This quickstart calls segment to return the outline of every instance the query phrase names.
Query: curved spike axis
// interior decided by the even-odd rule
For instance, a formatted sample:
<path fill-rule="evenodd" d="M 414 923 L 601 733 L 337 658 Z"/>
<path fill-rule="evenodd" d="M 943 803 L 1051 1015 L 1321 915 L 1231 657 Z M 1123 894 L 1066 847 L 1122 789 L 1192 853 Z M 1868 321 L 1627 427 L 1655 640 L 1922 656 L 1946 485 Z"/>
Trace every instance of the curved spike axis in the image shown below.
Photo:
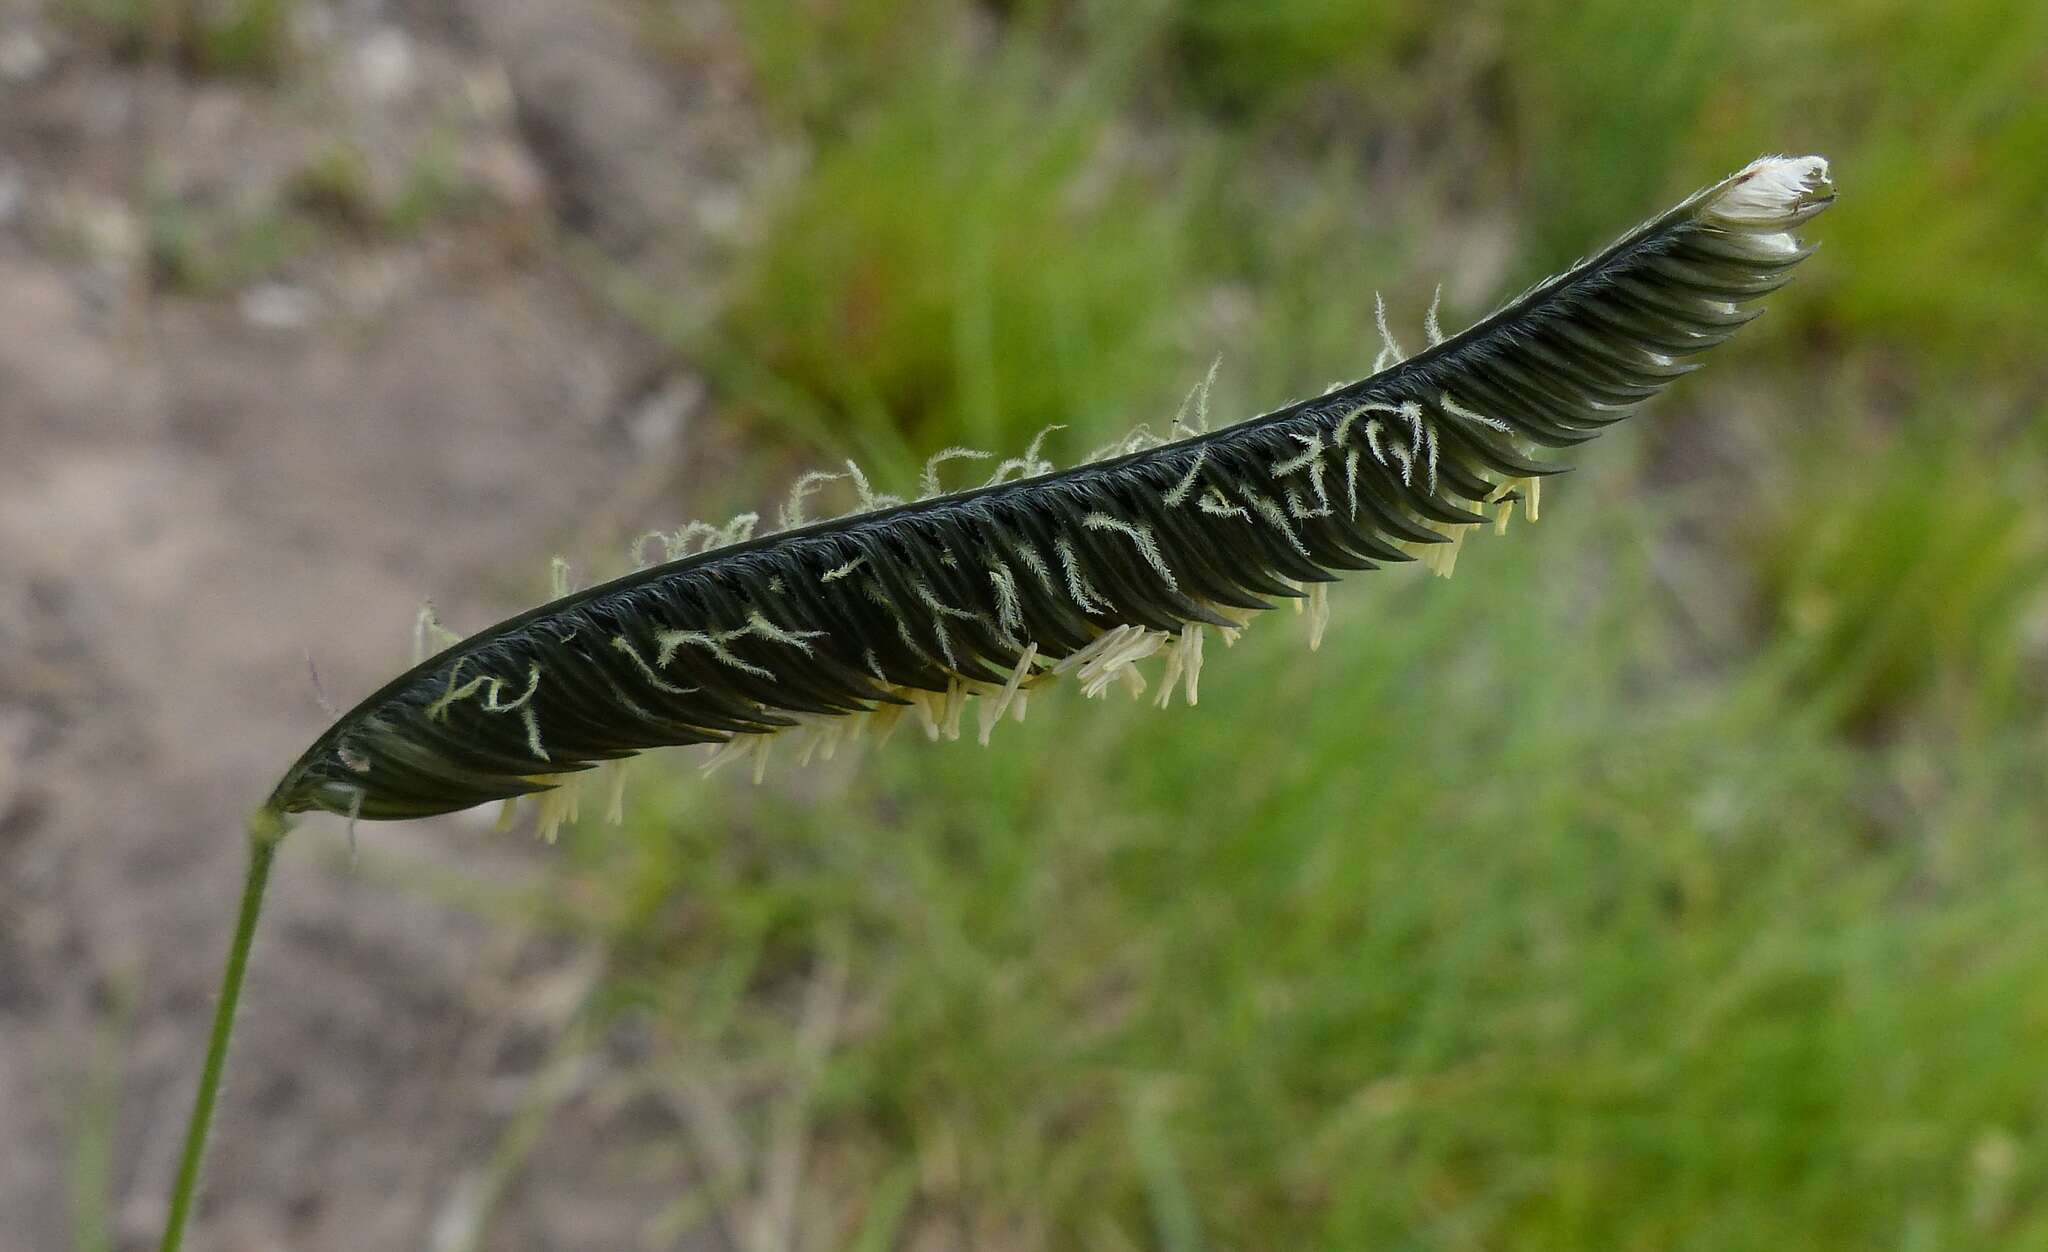
<path fill-rule="evenodd" d="M 846 718 L 888 730 L 907 707 L 930 734 L 958 735 L 967 698 L 984 701 L 983 738 L 1005 710 L 1021 717 L 1031 687 L 1070 673 L 1091 693 L 1145 687 L 1135 663 L 1158 658 L 1193 703 L 1204 630 L 1235 631 L 1276 598 L 1308 599 L 1312 637 L 1321 639 L 1324 585 L 1336 574 L 1416 557 L 1446 575 L 1466 534 L 1481 524 L 1502 524 L 1517 500 L 1534 520 L 1540 477 L 1558 470 L 1543 453 L 1589 441 L 1692 367 L 1687 359 L 1726 340 L 1758 311 L 1743 306 L 1782 285 L 1807 252 L 1791 232 L 1833 201 L 1823 159 L 1771 157 L 1705 189 L 1455 336 L 1441 338 L 1432 307 L 1427 348 L 1369 377 L 1233 426 L 1163 442 L 1148 434 L 1110 446 L 1107 459 L 1052 473 L 1033 450 L 975 490 L 937 496 L 938 463 L 969 454 L 949 448 L 927 466 L 924 498 L 901 504 L 861 491 L 874 510 L 805 525 L 803 501 L 830 473 L 799 482 L 780 533 L 731 541 L 555 600 L 445 648 L 340 717 L 288 770 L 268 801 L 278 813 L 321 809 L 371 820 L 430 815 L 547 789 L 580 771 L 662 745 L 705 744 L 765 766 L 769 736 L 793 731 L 799 755 L 837 745 Z"/>

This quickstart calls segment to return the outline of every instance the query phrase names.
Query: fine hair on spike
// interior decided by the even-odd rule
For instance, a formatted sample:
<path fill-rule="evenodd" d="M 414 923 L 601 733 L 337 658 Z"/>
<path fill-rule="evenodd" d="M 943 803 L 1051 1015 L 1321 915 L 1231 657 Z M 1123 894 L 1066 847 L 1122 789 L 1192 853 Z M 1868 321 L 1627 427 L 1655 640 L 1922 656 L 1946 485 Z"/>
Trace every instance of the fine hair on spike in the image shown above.
<path fill-rule="evenodd" d="M 799 760 L 911 719 L 932 738 L 959 738 L 970 700 L 984 742 L 1006 715 L 1021 721 L 1034 689 L 1068 676 L 1088 695 L 1147 691 L 1150 666 L 1162 706 L 1178 688 L 1193 706 L 1208 632 L 1231 644 L 1249 619 L 1287 599 L 1302 605 L 1311 646 L 1323 645 L 1331 613 L 1325 586 L 1341 574 L 1414 559 L 1448 577 L 1465 538 L 1481 525 L 1505 528 L 1513 505 L 1536 521 L 1542 476 L 1561 471 L 1555 455 L 1589 441 L 1698 365 L 1690 359 L 1731 338 L 1810 251 L 1792 233 L 1832 202 L 1826 161 L 1770 156 L 1703 190 L 1455 335 L 1443 333 L 1440 288 L 1422 321 L 1427 345 L 1407 356 L 1377 298 L 1373 318 L 1379 356 L 1370 376 L 1230 426 L 1208 427 L 1213 366 L 1159 437 L 1142 425 L 1088 462 L 1056 471 L 1042 450 L 1049 428 L 974 488 L 942 495 L 940 467 L 987 454 L 948 447 L 926 461 L 914 500 L 877 494 L 860 468 L 804 474 L 793 483 L 772 534 L 752 514 L 640 538 L 660 540 L 666 561 L 575 591 L 562 565 L 553 601 L 462 639 L 421 610 L 416 665 L 340 717 L 293 763 L 269 797 L 269 814 L 324 810 L 367 821 L 423 816 L 549 791 L 540 826 L 548 834 L 575 813 L 574 775 L 606 765 L 616 820 L 620 761 L 656 746 L 708 745 L 712 767 L 744 758 L 759 777 L 779 735 Z M 810 515 L 811 498 L 836 479 L 860 510 L 821 522 Z"/>
<path fill-rule="evenodd" d="M 307 671 L 313 697 L 316 705 L 330 720 L 341 716 L 339 708 L 335 705 L 322 684 L 316 662 L 309 650 L 305 655 Z"/>

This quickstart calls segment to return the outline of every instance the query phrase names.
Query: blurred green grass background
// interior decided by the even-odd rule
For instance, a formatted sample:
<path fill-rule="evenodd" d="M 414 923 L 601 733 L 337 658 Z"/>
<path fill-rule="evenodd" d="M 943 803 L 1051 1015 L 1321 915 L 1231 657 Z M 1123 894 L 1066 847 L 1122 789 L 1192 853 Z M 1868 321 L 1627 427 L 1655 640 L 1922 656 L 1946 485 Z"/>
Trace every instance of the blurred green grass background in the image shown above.
<path fill-rule="evenodd" d="M 1146 419 L 1158 426 L 1219 354 L 1218 412 L 1235 418 L 1366 371 L 1378 288 L 1413 346 L 1437 282 L 1450 328 L 1762 151 L 1832 157 L 1842 202 L 1810 230 L 1825 246 L 1762 321 L 1546 493 L 1544 522 L 1475 543 L 1448 584 L 1398 569 L 1347 583 L 1321 653 L 1281 614 L 1214 658 L 1193 711 L 1047 696 L 990 748 L 900 742 L 757 788 L 648 769 L 624 829 L 584 824 L 567 843 L 571 885 L 525 907 L 613 953 L 594 1020 L 646 1032 L 648 1081 L 699 1100 L 727 1090 L 742 1152 L 691 1151 L 708 1182 L 677 1202 L 670 1232 L 739 1223 L 801 1161 L 799 1210 L 810 1246 L 1040 1248 L 2006 1248 L 2048 1245 L 2048 468 L 2040 311 L 2048 286 L 2048 8 L 2021 2 L 1645 5 L 1633 1 L 952 3 L 947 0 L 741 0 L 747 56 L 804 168 L 749 240 L 725 311 L 683 348 L 721 383 L 718 420 L 825 465 L 855 453 L 897 474 L 953 442 L 1012 452 L 1048 423 L 1066 460 Z"/>

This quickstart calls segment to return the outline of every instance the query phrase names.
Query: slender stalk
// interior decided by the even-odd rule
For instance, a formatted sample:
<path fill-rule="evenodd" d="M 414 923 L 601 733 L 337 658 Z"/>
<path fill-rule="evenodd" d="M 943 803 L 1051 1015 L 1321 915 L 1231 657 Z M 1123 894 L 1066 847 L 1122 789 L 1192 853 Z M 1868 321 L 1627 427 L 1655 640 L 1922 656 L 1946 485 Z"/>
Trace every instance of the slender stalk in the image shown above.
<path fill-rule="evenodd" d="M 205 1150 L 228 1053 L 252 943 L 277 846 L 286 830 L 282 820 L 273 810 L 261 810 L 249 821 L 249 862 L 235 930 L 230 947 L 204 1065 L 187 1130 L 180 1166 L 172 1193 L 168 1217 L 159 1252 L 178 1252 L 196 1196 Z"/>

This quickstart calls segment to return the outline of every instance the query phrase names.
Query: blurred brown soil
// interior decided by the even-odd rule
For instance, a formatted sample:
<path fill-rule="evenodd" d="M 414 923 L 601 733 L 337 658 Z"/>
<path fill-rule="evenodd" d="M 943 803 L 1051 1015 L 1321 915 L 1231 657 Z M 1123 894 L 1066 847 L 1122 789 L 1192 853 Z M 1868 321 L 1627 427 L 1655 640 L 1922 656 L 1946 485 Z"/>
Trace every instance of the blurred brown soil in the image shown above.
<path fill-rule="evenodd" d="M 240 883 L 240 819 L 324 720 L 307 674 L 310 655 L 335 702 L 350 704 L 407 661 L 413 608 L 430 595 L 453 626 L 474 628 L 540 592 L 547 553 L 618 526 L 681 517 L 681 501 L 662 500 L 659 518 L 618 516 L 688 469 L 693 379 L 594 297 L 565 240 L 600 250 L 692 308 L 708 298 L 753 141 L 737 79 L 711 61 L 688 75 L 650 61 L 627 20 L 594 6 L 537 0 L 301 6 L 296 55 L 279 82 L 195 78 L 159 62 L 117 60 L 57 6 L 0 0 L 0 1126 L 0 1243 L 23 1250 L 70 1247 L 75 1148 L 95 1142 L 87 1086 L 98 1056 L 116 1057 L 121 1099 L 110 1150 L 116 1246 L 153 1246 Z M 426 886 L 393 886 L 350 864 L 339 823 L 308 823 L 286 848 L 257 952 L 194 1248 L 534 1248 L 631 1248 L 689 1181 L 644 1148 L 674 1127 L 590 1065 L 570 1074 L 535 1146 L 481 1222 L 493 1160 L 592 972 L 591 953 L 502 926 Z M 469 819 L 361 829 L 365 867 L 383 850 L 482 884 L 544 882 L 549 853 Z M 318 212 L 334 220 L 256 275 L 186 273 L 180 229 Z M 422 162 L 445 148 L 463 189 L 459 203 L 398 226 L 346 222 L 349 186 L 306 181 L 337 150 L 360 162 L 366 200 L 400 203 Z"/>

